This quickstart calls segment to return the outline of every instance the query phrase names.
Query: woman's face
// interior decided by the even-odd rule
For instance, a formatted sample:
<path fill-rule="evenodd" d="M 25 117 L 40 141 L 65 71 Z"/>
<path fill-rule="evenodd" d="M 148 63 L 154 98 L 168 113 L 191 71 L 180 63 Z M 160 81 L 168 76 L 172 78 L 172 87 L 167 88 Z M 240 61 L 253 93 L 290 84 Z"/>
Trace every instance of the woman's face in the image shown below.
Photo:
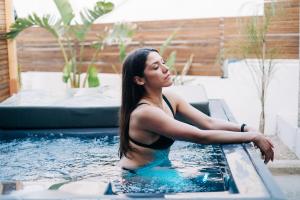
<path fill-rule="evenodd" d="M 167 87 L 171 85 L 172 85 L 172 81 L 170 72 L 163 59 L 157 52 L 150 52 L 147 57 L 146 64 L 145 62 L 144 78 L 144 82 L 145 80 L 144 86 L 159 88 L 160 87 Z"/>

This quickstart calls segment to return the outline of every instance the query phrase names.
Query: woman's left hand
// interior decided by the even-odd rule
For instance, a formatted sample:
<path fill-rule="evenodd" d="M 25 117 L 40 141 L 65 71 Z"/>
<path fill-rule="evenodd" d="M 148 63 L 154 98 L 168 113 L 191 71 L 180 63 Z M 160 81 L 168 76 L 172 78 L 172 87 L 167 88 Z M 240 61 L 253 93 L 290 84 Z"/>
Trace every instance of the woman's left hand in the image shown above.
<path fill-rule="evenodd" d="M 274 157 L 274 149 L 273 151 L 274 146 L 271 140 L 260 133 L 257 133 L 257 135 L 254 139 L 253 141 L 255 145 L 259 148 L 262 154 L 263 160 L 264 158 L 264 163 L 267 164 L 270 160 L 273 161 Z"/>

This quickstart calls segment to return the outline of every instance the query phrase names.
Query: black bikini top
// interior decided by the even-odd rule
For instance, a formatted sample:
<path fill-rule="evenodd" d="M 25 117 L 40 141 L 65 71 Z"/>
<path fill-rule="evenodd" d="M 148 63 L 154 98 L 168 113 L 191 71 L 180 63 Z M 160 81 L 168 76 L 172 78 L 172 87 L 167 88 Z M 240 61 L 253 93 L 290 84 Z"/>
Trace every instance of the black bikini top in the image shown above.
<path fill-rule="evenodd" d="M 169 148 L 174 142 L 174 140 L 170 138 L 160 135 L 159 139 L 157 140 L 153 143 L 149 145 L 148 144 L 144 144 L 133 139 L 134 138 L 129 137 L 130 141 L 131 141 L 135 144 L 139 146 L 141 146 L 147 148 L 155 149 L 160 150 Z M 163 98 L 166 103 L 170 109 L 174 117 L 175 117 L 175 114 L 173 109 L 168 99 L 163 95 Z M 146 103 L 141 103 L 136 106 L 138 106 Z"/>

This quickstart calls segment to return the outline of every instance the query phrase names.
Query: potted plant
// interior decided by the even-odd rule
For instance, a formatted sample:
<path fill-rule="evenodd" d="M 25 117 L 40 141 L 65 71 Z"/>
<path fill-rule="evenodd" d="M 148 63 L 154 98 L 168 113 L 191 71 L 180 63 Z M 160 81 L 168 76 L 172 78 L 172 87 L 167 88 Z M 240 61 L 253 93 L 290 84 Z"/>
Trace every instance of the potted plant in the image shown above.
<path fill-rule="evenodd" d="M 99 52 L 103 47 L 103 42 L 101 37 L 96 43 L 88 44 L 88 45 L 96 49 L 89 64 L 86 71 L 86 76 L 84 80 L 81 80 L 82 69 L 82 58 L 84 50 L 87 44 L 85 42 L 87 34 L 95 20 L 112 11 L 114 6 L 112 2 L 98 1 L 92 9 L 86 9 L 80 12 L 80 22 L 76 21 L 74 12 L 68 0 L 53 0 L 59 12 L 60 16 L 59 18 L 49 15 L 45 15 L 41 17 L 38 16 L 34 13 L 25 18 L 20 18 L 16 19 L 15 23 L 11 25 L 11 30 L 5 35 L 9 39 L 13 39 L 17 37 L 19 33 L 28 28 L 34 26 L 40 27 L 48 31 L 56 39 L 62 53 L 64 59 L 63 80 L 66 84 L 70 84 L 71 88 L 75 88 L 86 87 L 86 82 L 88 83 L 88 87 L 96 87 L 100 85 L 97 69 L 93 64 Z"/>

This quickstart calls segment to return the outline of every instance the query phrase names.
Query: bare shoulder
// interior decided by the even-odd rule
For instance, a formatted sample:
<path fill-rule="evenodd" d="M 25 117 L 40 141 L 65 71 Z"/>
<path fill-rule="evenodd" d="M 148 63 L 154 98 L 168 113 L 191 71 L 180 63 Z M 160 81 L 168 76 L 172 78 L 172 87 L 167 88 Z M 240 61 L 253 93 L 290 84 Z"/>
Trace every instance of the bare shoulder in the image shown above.
<path fill-rule="evenodd" d="M 139 106 L 131 113 L 131 120 L 137 121 L 137 122 L 141 123 L 151 119 L 154 118 L 160 117 L 160 116 L 165 113 L 160 109 L 154 106 L 148 104 L 144 104 Z"/>
<path fill-rule="evenodd" d="M 164 91 L 163 93 L 172 104 L 176 104 L 177 102 L 180 98 L 180 96 L 173 91 L 171 90 L 164 90 Z"/>
<path fill-rule="evenodd" d="M 138 129 L 149 131 L 155 133 L 171 133 L 170 129 L 177 127 L 176 122 L 177 121 L 173 118 L 174 117 L 169 115 L 160 108 L 155 106 L 143 104 L 144 105 L 141 105 L 132 112 L 130 120 L 130 125 Z"/>
<path fill-rule="evenodd" d="M 176 107 L 183 102 L 185 102 L 185 100 L 178 94 L 171 90 L 164 90 L 163 94 L 164 92 L 164 94 L 171 103 L 174 106 L 172 107 Z"/>

